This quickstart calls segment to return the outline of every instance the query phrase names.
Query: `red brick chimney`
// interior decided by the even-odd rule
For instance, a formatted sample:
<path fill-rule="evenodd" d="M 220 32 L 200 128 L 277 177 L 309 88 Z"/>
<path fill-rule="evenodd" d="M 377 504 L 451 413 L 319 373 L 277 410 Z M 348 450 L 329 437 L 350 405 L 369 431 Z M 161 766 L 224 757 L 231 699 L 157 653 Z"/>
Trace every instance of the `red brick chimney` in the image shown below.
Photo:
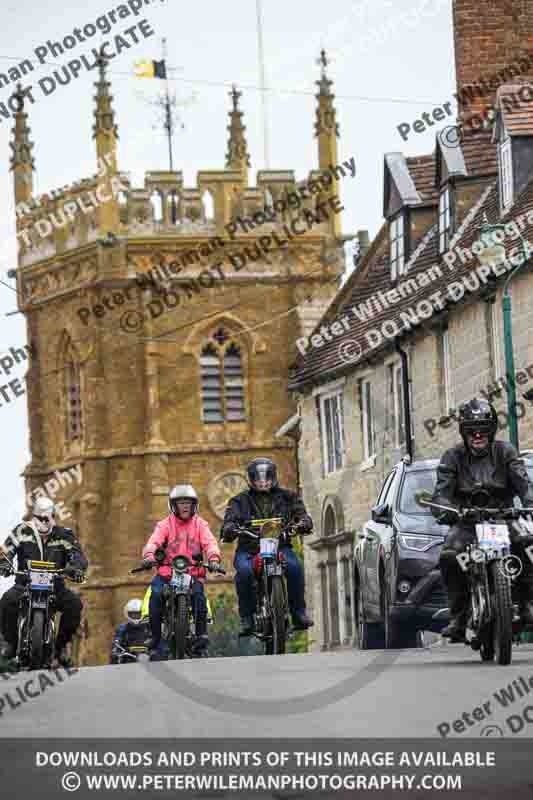
<path fill-rule="evenodd" d="M 493 105 L 497 87 L 504 83 L 516 83 L 516 77 L 533 82 L 533 0 L 453 0 L 453 13 L 457 92 L 459 115 L 462 119 Z"/>

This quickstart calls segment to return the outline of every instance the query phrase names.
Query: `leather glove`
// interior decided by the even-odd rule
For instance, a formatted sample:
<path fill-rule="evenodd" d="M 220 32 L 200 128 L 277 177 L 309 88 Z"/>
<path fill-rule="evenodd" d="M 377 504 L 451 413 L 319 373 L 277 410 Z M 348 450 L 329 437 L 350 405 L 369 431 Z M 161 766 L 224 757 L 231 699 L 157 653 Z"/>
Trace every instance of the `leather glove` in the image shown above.
<path fill-rule="evenodd" d="M 0 577 L 8 577 L 12 574 L 12 569 L 10 565 L 6 563 L 7 564 L 0 564 Z"/>
<path fill-rule="evenodd" d="M 142 567 L 145 569 L 156 567 L 157 565 L 155 561 L 151 559 L 144 559 L 142 562 Z"/>
<path fill-rule="evenodd" d="M 221 535 L 221 540 L 224 542 L 232 542 L 237 538 L 238 534 L 237 530 L 235 525 L 229 524 L 222 530 Z"/>
<path fill-rule="evenodd" d="M 68 565 L 64 570 L 64 575 L 74 582 L 78 583 L 82 583 L 84 579 L 84 574 L 82 570 L 78 569 L 72 565 Z"/>
<path fill-rule="evenodd" d="M 296 528 L 297 532 L 303 535 L 307 535 L 311 533 L 313 529 L 313 524 L 309 521 L 304 519 L 297 523 Z"/>
<path fill-rule="evenodd" d="M 480 514 L 478 510 L 472 508 L 468 508 L 463 511 L 462 521 L 468 524 L 476 524 L 480 522 Z"/>

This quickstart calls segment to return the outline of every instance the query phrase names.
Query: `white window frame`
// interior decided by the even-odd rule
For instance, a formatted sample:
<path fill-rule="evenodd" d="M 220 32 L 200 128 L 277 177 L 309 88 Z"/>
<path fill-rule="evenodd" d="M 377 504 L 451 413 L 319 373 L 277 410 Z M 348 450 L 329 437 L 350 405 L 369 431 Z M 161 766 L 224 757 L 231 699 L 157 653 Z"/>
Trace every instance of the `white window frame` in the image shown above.
<path fill-rule="evenodd" d="M 511 138 L 508 136 L 506 140 L 500 145 L 499 152 L 499 169 L 500 191 L 500 201 L 502 210 L 505 210 L 511 206 L 513 202 L 513 178 L 512 155 L 512 149 Z"/>
<path fill-rule="evenodd" d="M 405 270 L 405 215 L 402 210 L 389 222 L 390 254 L 391 280 L 395 280 L 404 274 Z"/>
<path fill-rule="evenodd" d="M 319 398 L 320 417 L 322 434 L 322 453 L 324 468 L 324 474 L 328 475 L 343 469 L 345 465 L 345 442 L 343 412 L 343 389 L 320 393 Z M 339 440 L 339 450 L 335 450 L 335 428 L 334 419 L 336 411 L 337 417 Z M 328 419 L 331 421 L 330 438 L 328 435 Z M 327 412 L 327 406 L 329 410 L 329 418 Z M 330 439 L 331 437 L 331 449 L 330 448 Z"/>
<path fill-rule="evenodd" d="M 455 407 L 454 400 L 454 396 L 452 378 L 451 353 L 449 330 L 442 330 L 441 342 L 442 354 L 442 384 L 444 395 L 444 410 L 445 414 Z"/>
<path fill-rule="evenodd" d="M 367 464 L 371 460 L 375 459 L 376 454 L 375 449 L 375 433 L 373 412 L 372 391 L 372 383 L 370 379 L 366 378 L 362 378 L 360 383 L 362 424 L 363 434 L 363 464 Z M 369 399 L 367 398 L 366 385 L 369 389 L 368 393 Z"/>
<path fill-rule="evenodd" d="M 403 373 L 401 361 L 396 361 L 390 365 L 392 373 L 392 388 L 393 408 L 394 430 L 394 444 L 397 449 L 406 446 L 406 432 L 404 429 L 404 440 L 401 439 L 402 420 L 404 423 L 403 428 L 405 429 L 404 410 L 404 405 L 402 401 L 403 389 Z"/>
<path fill-rule="evenodd" d="M 439 198 L 439 255 L 448 251 L 451 227 L 451 196 L 449 186 L 446 186 L 441 192 Z"/>
<path fill-rule="evenodd" d="M 504 375 L 502 345 L 499 308 L 497 300 L 493 303 L 490 303 L 490 325 L 491 353 L 493 362 L 494 374 L 494 380 L 498 380 Z"/>

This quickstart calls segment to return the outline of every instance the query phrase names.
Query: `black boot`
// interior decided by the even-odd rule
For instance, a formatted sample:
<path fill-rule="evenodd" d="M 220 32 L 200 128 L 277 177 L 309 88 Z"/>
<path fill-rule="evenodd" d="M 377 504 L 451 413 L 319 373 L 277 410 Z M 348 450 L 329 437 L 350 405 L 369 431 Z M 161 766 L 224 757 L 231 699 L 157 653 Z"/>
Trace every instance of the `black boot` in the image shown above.
<path fill-rule="evenodd" d="M 305 609 L 303 612 L 298 614 L 294 613 L 292 614 L 293 622 L 295 630 L 305 630 L 313 626 L 314 624 L 313 620 L 309 617 Z"/>
<path fill-rule="evenodd" d="M 254 625 L 253 618 L 249 616 L 244 616 L 246 617 L 241 617 L 239 635 L 240 637 L 249 636 L 253 633 Z"/>
<path fill-rule="evenodd" d="M 67 643 L 59 641 L 56 643 L 55 654 L 56 659 L 61 666 L 66 669 L 71 668 L 74 666 L 72 659 L 67 651 Z"/>
<path fill-rule="evenodd" d="M 449 624 L 441 631 L 441 635 L 446 638 L 450 638 L 451 643 L 464 641 L 466 621 L 464 613 L 463 613 L 452 616 Z"/>

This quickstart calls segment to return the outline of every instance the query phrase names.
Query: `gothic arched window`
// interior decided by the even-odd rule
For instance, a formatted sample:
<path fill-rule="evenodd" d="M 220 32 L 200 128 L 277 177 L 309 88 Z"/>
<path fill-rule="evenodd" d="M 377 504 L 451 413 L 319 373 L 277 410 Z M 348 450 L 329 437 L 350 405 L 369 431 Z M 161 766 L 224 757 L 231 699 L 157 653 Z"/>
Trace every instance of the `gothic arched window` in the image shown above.
<path fill-rule="evenodd" d="M 77 355 L 69 339 L 65 348 L 63 365 L 64 371 L 64 384 L 66 403 L 66 441 L 69 443 L 81 441 L 83 432 L 83 422 L 81 396 L 81 379 L 80 368 Z"/>
<path fill-rule="evenodd" d="M 220 327 L 201 351 L 200 363 L 202 406 L 202 416 L 204 422 L 237 422 L 246 420 L 243 367 L 241 350 L 224 329 Z"/>

